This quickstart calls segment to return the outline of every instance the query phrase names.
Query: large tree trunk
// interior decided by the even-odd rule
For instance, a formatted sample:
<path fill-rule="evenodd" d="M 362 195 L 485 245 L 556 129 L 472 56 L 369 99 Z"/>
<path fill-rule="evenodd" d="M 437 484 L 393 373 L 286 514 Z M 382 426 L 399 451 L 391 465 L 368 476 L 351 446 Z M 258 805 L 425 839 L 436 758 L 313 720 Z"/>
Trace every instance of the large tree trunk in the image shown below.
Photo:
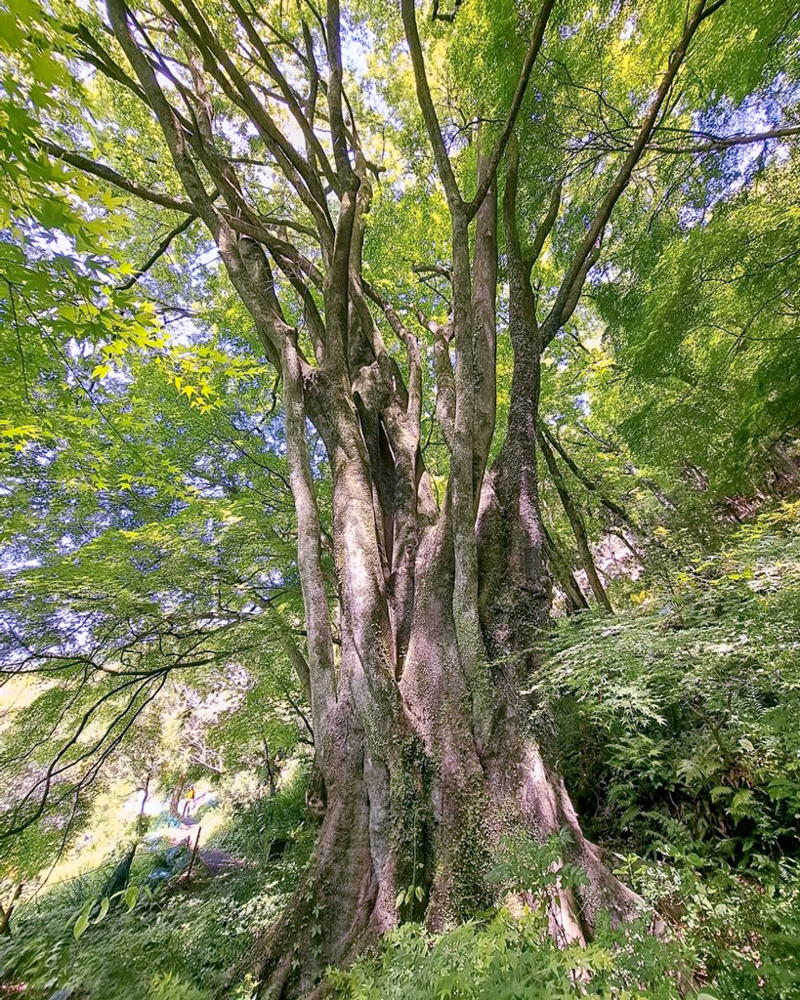
<path fill-rule="evenodd" d="M 328 365 L 328 378 L 294 376 L 288 348 L 283 373 L 287 396 L 287 453 L 292 464 L 311 651 L 326 630 L 322 591 L 319 551 L 306 548 L 319 535 L 304 443 L 303 401 L 325 442 L 333 476 L 333 540 L 340 619 L 340 655 L 334 664 L 327 644 L 310 674 L 322 824 L 311 867 L 282 918 L 263 942 L 260 971 L 264 997 L 310 996 L 326 966 L 346 963 L 400 920 L 417 919 L 438 930 L 491 904 L 495 891 L 486 878 L 505 836 L 524 833 L 540 841 L 565 828 L 570 833 L 569 859 L 585 869 L 589 886 L 576 898 L 569 890 L 556 891 L 549 910 L 553 931 L 560 940 L 586 940 L 599 910 L 606 906 L 619 921 L 636 913 L 638 899 L 614 878 L 582 831 L 558 770 L 553 733 L 529 694 L 538 661 L 533 649 L 548 621 L 550 595 L 536 477 L 536 433 L 541 345 L 528 269 L 513 246 L 509 253 L 510 327 L 515 354 L 510 418 L 505 443 L 492 469 L 486 470 L 494 423 L 496 196 L 492 185 L 477 215 L 474 262 L 470 265 L 465 221 L 455 211 L 452 328 L 437 331 L 437 374 L 442 391 L 438 416 L 452 459 L 444 509 L 437 511 L 419 456 L 419 415 L 412 338 L 396 317 L 386 315 L 409 350 L 409 390 L 397 391 L 402 382 L 363 301 L 359 264 L 358 206 L 369 203 L 359 192 L 348 269 L 340 272 L 352 295 L 349 312 L 342 306 L 339 286 L 326 287 L 326 326 L 342 353 Z M 507 242 L 514 242 L 514 170 L 506 186 Z M 451 368 L 447 345 L 453 338 L 457 363 Z"/>
<path fill-rule="evenodd" d="M 619 921 L 635 913 L 638 899 L 611 875 L 594 847 L 585 840 L 557 767 L 554 737 L 528 693 L 539 661 L 531 649 L 548 621 L 550 595 L 536 482 L 536 437 L 540 345 L 529 281 L 521 269 L 512 268 L 510 321 L 515 353 L 511 414 L 505 444 L 494 467 L 483 476 L 494 420 L 493 403 L 476 412 L 469 449 L 468 488 L 481 504 L 470 502 L 467 524 L 459 524 L 453 472 L 442 512 L 437 511 L 418 459 L 419 425 L 411 391 L 395 400 L 384 384 L 395 374 L 366 315 L 348 326 L 351 358 L 358 338 L 376 360 L 360 372 L 352 398 L 344 379 L 334 388 L 321 425 L 333 473 L 333 539 L 339 601 L 341 653 L 332 690 L 315 703 L 317 763 L 326 805 L 312 865 L 285 914 L 262 944 L 261 975 L 264 997 L 310 996 L 326 965 L 346 963 L 400 920 L 417 919 L 438 930 L 491 904 L 496 890 L 486 880 L 505 835 L 526 834 L 540 841 L 565 828 L 570 834 L 569 859 L 583 866 L 590 882 L 578 900 L 567 890 L 555 892 L 549 917 L 560 940 L 586 940 L 599 908 L 608 907 Z M 469 295 L 474 366 L 494 369 L 495 199 L 492 191 L 476 223 L 476 260 L 468 290 L 454 286 L 454 295 Z M 471 538 L 475 553 L 479 636 L 474 637 L 471 617 L 460 618 L 469 572 L 457 573 L 458 552 Z M 440 424 L 458 456 L 457 423 L 441 399 Z M 290 454 L 302 460 L 301 426 L 288 423 Z M 458 383 L 443 351 L 438 360 L 441 384 Z M 324 617 L 312 608 L 309 622 Z M 449 331 L 437 338 L 446 347 Z"/>
<path fill-rule="evenodd" d="M 612 876 L 594 847 L 583 838 L 576 814 L 556 768 L 553 735 L 541 722 L 533 728 L 529 696 L 521 692 L 522 674 L 529 671 L 533 658 L 526 653 L 488 671 L 484 689 L 471 686 L 460 661 L 452 608 L 453 548 L 446 519 L 425 532 L 417 557 L 415 614 L 404 668 L 394 695 L 370 689 L 354 647 L 351 662 L 342 661 L 338 699 L 327 723 L 323 752 L 327 805 L 312 865 L 285 914 L 262 944 L 261 971 L 265 997 L 309 997 L 327 965 L 346 963 L 400 920 L 420 919 L 437 930 L 492 904 L 497 889 L 485 880 L 504 836 L 525 832 L 541 842 L 552 832 L 567 829 L 573 838 L 568 859 L 584 867 L 590 883 L 577 900 L 567 890 L 555 894 L 550 915 L 554 933 L 566 940 L 589 938 L 598 909 L 607 906 L 618 921 L 637 912 L 637 898 Z"/>
<path fill-rule="evenodd" d="M 529 276 L 560 211 L 561 183 L 555 183 L 549 208 L 526 253 L 516 228 L 517 153 L 509 142 L 554 3 L 542 0 L 508 114 L 491 151 L 477 137 L 477 193 L 466 200 L 444 142 L 426 74 L 413 0 L 399 0 L 418 98 L 449 210 L 451 233 L 451 312 L 444 325 L 419 318 L 432 337 L 430 362 L 393 307 L 362 275 L 362 243 L 372 192 L 351 104 L 345 117 L 339 1 L 329 0 L 318 40 L 302 25 L 309 93 L 299 100 L 243 6 L 234 0 L 237 36 L 247 37 L 304 135 L 302 151 L 281 129 L 250 82 L 251 59 L 243 73 L 195 3 L 162 0 L 185 35 L 193 84 L 189 115 L 174 106 L 123 0 L 107 0 L 109 24 L 138 82 L 124 78 L 156 117 L 189 203 L 167 199 L 170 205 L 201 219 L 283 385 L 286 451 L 297 518 L 297 561 L 305 609 L 306 643 L 290 653 L 310 702 L 316 754 L 311 800 L 322 825 L 312 862 L 284 915 L 261 944 L 262 993 L 272 998 L 311 996 L 326 966 L 343 964 L 400 920 L 420 919 L 439 929 L 492 901 L 486 875 L 505 835 L 523 832 L 541 841 L 563 828 L 572 835 L 564 853 L 586 870 L 589 885 L 578 894 L 557 890 L 551 905 L 552 928 L 561 940 L 584 940 L 602 906 L 621 920 L 636 912 L 638 899 L 616 880 L 583 835 L 559 772 L 554 735 L 532 695 L 538 664 L 536 649 L 549 615 L 548 541 L 539 515 L 536 437 L 541 353 L 573 314 L 610 217 L 646 147 L 695 31 L 722 4 L 697 0 L 635 137 L 577 245 L 541 324 Z M 247 117 L 286 185 L 313 220 L 313 245 L 286 240 L 284 228 L 257 213 L 233 162 L 215 141 L 209 81 Z M 489 464 L 496 410 L 497 167 L 508 151 L 504 204 L 510 331 L 514 356 L 508 429 L 496 462 Z M 447 492 L 439 510 L 420 449 L 423 400 L 435 380 L 436 422 L 448 451 Z M 324 442 L 332 479 L 333 573 L 324 555 L 322 524 L 308 450 L 308 420 Z M 324 129 L 333 160 L 315 133 L 316 101 L 324 93 L 328 106 Z M 295 295 L 307 340 L 285 311 L 278 290 Z M 383 340 L 386 324 L 406 354 L 404 369 Z M 327 80 L 323 89 L 316 52 L 324 52 Z M 581 602 L 568 572 L 562 572 L 575 604 Z M 146 189 L 143 196 L 164 205 L 164 196 Z"/>

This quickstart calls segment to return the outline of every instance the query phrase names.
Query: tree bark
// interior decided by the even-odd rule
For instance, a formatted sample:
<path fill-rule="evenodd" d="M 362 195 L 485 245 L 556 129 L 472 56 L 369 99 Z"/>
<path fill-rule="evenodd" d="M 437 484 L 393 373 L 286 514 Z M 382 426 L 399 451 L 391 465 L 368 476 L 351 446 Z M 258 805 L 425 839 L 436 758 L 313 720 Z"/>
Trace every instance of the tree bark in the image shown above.
<path fill-rule="evenodd" d="M 176 819 L 180 819 L 180 802 L 186 782 L 186 775 L 181 775 L 173 789 L 170 800 L 169 811 L 170 816 Z"/>
<path fill-rule="evenodd" d="M 377 398 L 384 415 L 392 412 L 391 396 L 359 376 L 358 409 L 353 413 L 344 390 L 323 429 L 333 474 L 333 537 L 339 590 L 341 650 L 336 692 L 324 720 L 314 719 L 319 767 L 327 804 L 311 869 L 284 916 L 262 944 L 260 974 L 264 997 L 311 996 L 325 965 L 347 963 L 368 944 L 402 920 L 421 919 L 437 930 L 491 904 L 495 891 L 486 878 L 505 836 L 528 835 L 540 841 L 563 829 L 570 834 L 569 857 L 585 869 L 590 884 L 579 896 L 560 888 L 551 900 L 550 921 L 559 940 L 586 940 L 602 907 L 622 921 L 637 912 L 639 900 L 611 875 L 595 847 L 585 839 L 559 772 L 553 730 L 529 692 L 539 661 L 534 649 L 547 623 L 550 596 L 537 489 L 536 442 L 541 347 L 529 274 L 515 240 L 515 174 L 506 181 L 505 217 L 509 249 L 510 327 L 515 355 L 509 424 L 505 443 L 494 466 L 484 475 L 489 439 L 476 412 L 460 440 L 456 421 L 444 430 L 465 467 L 461 501 L 451 483 L 440 516 L 433 517 L 421 478 L 411 512 L 402 489 L 403 451 L 419 445 L 397 433 L 399 417 L 373 422 L 367 411 Z M 485 298 L 487 263 L 479 254 L 496 254 L 496 214 L 490 209 L 478 214 L 475 264 L 465 278 L 454 271 L 453 294 L 464 312 L 460 344 L 470 338 L 470 369 L 453 373 L 456 398 L 471 397 L 464 384 L 494 362 L 492 329 Z M 404 516 L 413 522 L 412 600 L 407 648 L 399 656 L 397 595 L 387 584 L 396 568 L 391 526 Z M 476 638 L 469 602 L 474 581 L 478 633 Z M 458 564 L 474 547 L 475 570 Z M 391 447 L 380 449 L 381 427 Z M 454 242 L 463 235 L 454 223 Z"/>
<path fill-rule="evenodd" d="M 296 511 L 297 563 L 305 611 L 305 650 L 292 657 L 310 702 L 315 758 L 309 801 L 321 824 L 313 860 L 284 915 L 260 944 L 261 993 L 272 998 L 309 997 L 327 966 L 343 964 L 400 920 L 421 919 L 438 929 L 492 901 L 486 875 L 505 834 L 527 834 L 540 840 L 564 828 L 572 835 L 566 854 L 586 870 L 590 884 L 576 895 L 559 889 L 552 900 L 551 921 L 561 940 L 585 940 L 601 907 L 621 921 L 636 912 L 639 900 L 615 879 L 582 832 L 559 772 L 552 729 L 534 695 L 539 643 L 549 615 L 548 539 L 540 517 L 537 474 L 537 428 L 541 353 L 571 316 L 598 255 L 604 230 L 650 140 L 696 30 L 726 0 L 696 0 L 630 147 L 572 254 L 545 320 L 539 323 L 530 272 L 561 210 L 561 181 L 555 180 L 549 207 L 527 253 L 517 230 L 515 122 L 555 4 L 542 0 L 508 113 L 493 147 L 478 136 L 476 195 L 464 197 L 443 137 L 426 73 L 413 0 L 400 1 L 419 103 L 450 214 L 452 311 L 446 324 L 423 323 L 433 337 L 431 372 L 417 339 L 362 274 L 362 243 L 373 194 L 352 108 L 345 95 L 339 0 L 328 0 L 325 13 L 302 25 L 302 47 L 280 34 L 268 43 L 239 0 L 232 0 L 235 37 L 248 39 L 248 59 L 239 66 L 239 45 L 228 51 L 195 0 L 160 0 L 167 16 L 163 44 L 180 46 L 181 83 L 165 88 L 167 65 L 122 0 L 107 0 L 109 25 L 131 68 L 110 74 L 142 100 L 166 142 L 174 176 L 188 200 L 168 198 L 80 155 L 68 161 L 139 197 L 197 218 L 212 237 L 231 284 L 249 314 L 266 358 L 282 380 L 286 459 Z M 214 137 L 217 100 L 240 117 L 265 149 L 276 190 L 308 214 L 312 224 L 260 216 L 238 166 Z M 495 462 L 489 467 L 496 403 L 497 169 L 508 151 L 503 207 L 509 291 L 509 326 L 514 356 L 508 431 Z M 439 510 L 420 448 L 424 380 L 436 377 L 436 421 L 448 449 L 449 473 L 444 500 Z M 333 573 L 323 556 L 323 529 L 308 444 L 309 421 L 324 444 L 330 469 Z M 611 608 L 592 562 L 585 533 L 575 532 L 598 601 Z M 405 355 L 405 372 L 383 339 L 387 323 Z M 304 328 L 291 324 L 283 305 L 293 294 Z M 582 601 L 571 572 L 561 574 L 574 605 Z M 325 129 L 315 129 L 316 101 L 327 99 Z M 540 440 L 551 473 L 556 459 Z M 332 607 L 337 609 L 337 643 L 333 642 Z M 289 242 L 288 229 L 312 239 Z M 306 71 L 305 93 L 294 77 Z M 280 127 L 287 114 L 298 130 Z M 276 119 L 271 95 L 282 97 Z M 324 54 L 324 82 L 316 53 Z"/>
<path fill-rule="evenodd" d="M 23 891 L 24 885 L 21 883 L 16 886 L 9 902 L 5 907 L 0 904 L 0 936 L 10 937 L 12 933 L 10 922 L 16 903 Z"/>
<path fill-rule="evenodd" d="M 532 698 L 521 687 L 530 677 L 536 658 L 528 652 L 491 667 L 484 691 L 476 692 L 460 659 L 452 603 L 454 572 L 452 539 L 447 517 L 424 531 L 415 566 L 415 613 L 402 677 L 396 686 L 369 685 L 357 654 L 349 663 L 343 651 L 341 673 L 351 675 L 348 685 L 340 683 L 338 699 L 325 728 L 330 740 L 323 755 L 327 805 L 310 871 L 283 917 L 261 944 L 259 965 L 264 997 L 312 996 L 326 965 L 347 963 L 389 929 L 405 919 L 424 920 L 431 929 L 440 929 L 492 904 L 496 890 L 486 880 L 505 836 L 528 834 L 540 841 L 566 828 L 572 837 L 569 857 L 587 870 L 590 886 L 576 898 L 565 891 L 554 894 L 551 915 L 554 934 L 566 940 L 587 940 L 599 910 L 607 906 L 620 922 L 637 912 L 638 900 L 610 874 L 595 847 L 586 841 L 558 770 L 553 734 L 546 725 L 531 723 Z"/>

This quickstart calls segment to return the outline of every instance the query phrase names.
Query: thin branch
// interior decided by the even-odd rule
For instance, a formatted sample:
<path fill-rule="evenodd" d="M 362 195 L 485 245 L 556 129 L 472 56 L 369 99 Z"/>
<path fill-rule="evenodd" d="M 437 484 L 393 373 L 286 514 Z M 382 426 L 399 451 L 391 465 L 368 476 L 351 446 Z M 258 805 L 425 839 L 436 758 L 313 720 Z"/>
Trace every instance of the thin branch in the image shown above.
<path fill-rule="evenodd" d="M 445 278 L 448 282 L 452 282 L 452 268 L 448 266 L 436 265 L 413 265 L 411 269 L 414 274 L 421 275 L 430 274 L 439 276 Z"/>
<path fill-rule="evenodd" d="M 67 150 L 60 146 L 47 140 L 36 140 L 36 145 L 49 154 L 83 171 L 106 181 L 146 201 L 190 215 L 196 215 L 196 210 L 191 203 L 162 194 L 128 179 L 112 168 L 89 158 L 79 153 Z"/>
<path fill-rule="evenodd" d="M 550 342 L 563 324 L 567 307 L 574 309 L 589 270 L 588 263 L 597 250 L 601 236 L 616 204 L 628 185 L 634 169 L 644 153 L 651 139 L 662 108 L 669 95 L 675 79 L 688 51 L 691 42 L 699 26 L 708 14 L 719 8 L 727 0 L 719 0 L 706 9 L 706 0 L 699 0 L 678 44 L 670 56 L 668 66 L 634 142 L 601 203 L 560 287 L 554 303 L 544 323 L 543 346 Z"/>
<path fill-rule="evenodd" d="M 664 153 L 677 154 L 713 152 L 736 146 L 792 137 L 800 135 L 800 125 L 791 127 L 779 128 L 757 133 L 746 134 L 742 133 L 724 137 L 711 137 L 708 141 L 698 145 L 674 146 L 665 146 L 655 143 L 649 145 L 649 150 Z"/>
<path fill-rule="evenodd" d="M 485 199 L 494 180 L 500 162 L 512 133 L 527 87 L 533 67 L 542 45 L 546 28 L 555 0 L 544 0 L 537 19 L 532 37 L 526 54 L 512 101 L 503 129 L 485 169 L 484 175 L 473 200 L 467 207 L 467 215 L 470 219 L 475 215 Z"/>
<path fill-rule="evenodd" d="M 129 289 L 166 253 L 174 239 L 187 230 L 197 218 L 196 213 L 188 217 L 166 235 L 150 258 L 125 282 L 118 286 L 118 290 L 123 291 Z"/>

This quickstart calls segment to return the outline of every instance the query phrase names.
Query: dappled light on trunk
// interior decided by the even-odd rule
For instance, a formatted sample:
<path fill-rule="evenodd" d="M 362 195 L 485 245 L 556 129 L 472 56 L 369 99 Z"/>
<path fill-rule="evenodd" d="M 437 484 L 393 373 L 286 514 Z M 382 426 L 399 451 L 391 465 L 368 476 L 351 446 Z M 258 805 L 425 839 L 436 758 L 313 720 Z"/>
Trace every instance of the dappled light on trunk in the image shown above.
<path fill-rule="evenodd" d="M 665 1 L 661 14 L 607 3 L 581 12 L 556 0 L 396 4 L 163 0 L 57 3 L 18 35 L 22 53 L 42 73 L 34 44 L 52 41 L 51 85 L 70 95 L 60 118 L 40 80 L 12 124 L 14 165 L 25 162 L 31 188 L 64 185 L 60 198 L 43 197 L 36 225 L 62 224 L 67 237 L 35 237 L 32 254 L 56 259 L 44 278 L 7 280 L 17 400 L 34 415 L 7 433 L 16 461 L 32 461 L 43 479 L 69 452 L 59 433 L 88 451 L 61 479 L 81 499 L 70 506 L 47 481 L 44 501 L 10 475 L 7 494 L 26 511 L 7 565 L 23 582 L 9 620 L 8 671 L 38 676 L 57 716 L 14 752 L 29 785 L 8 810 L 7 838 L 53 824 L 63 851 L 101 769 L 152 720 L 152 700 L 188 678 L 171 722 L 180 734 L 158 760 L 152 730 L 129 769 L 144 792 L 135 840 L 106 895 L 125 890 L 145 823 L 151 775 L 169 776 L 164 812 L 176 828 L 198 824 L 182 889 L 193 892 L 197 871 L 216 856 L 201 848 L 193 774 L 236 787 L 224 741 L 205 738 L 222 718 L 237 717 L 265 798 L 280 807 L 282 763 L 303 742 L 312 760 L 305 798 L 316 844 L 286 903 L 241 960 L 259 997 L 283 1000 L 326 996 L 329 968 L 347 969 L 389 932 L 412 922 L 440 934 L 499 904 L 542 919 L 565 954 L 635 923 L 665 932 L 650 903 L 623 882 L 568 793 L 553 687 L 543 666 L 555 599 L 570 629 L 601 617 L 610 644 L 626 627 L 626 603 L 602 544 L 618 543 L 630 582 L 652 565 L 670 594 L 686 537 L 660 523 L 679 511 L 669 489 L 711 489 L 700 458 L 670 455 L 683 477 L 664 488 L 628 457 L 637 428 L 679 409 L 684 428 L 698 419 L 686 399 L 745 353 L 753 324 L 797 320 L 794 284 L 756 304 L 724 353 L 695 380 L 683 372 L 707 347 L 699 302 L 683 307 L 685 272 L 723 298 L 735 279 L 707 279 L 701 238 L 726 218 L 716 204 L 739 195 L 757 159 L 782 164 L 799 129 L 757 105 L 739 115 L 714 73 L 729 77 L 735 100 L 784 78 L 771 61 L 790 24 L 769 7 L 761 34 L 737 0 Z M 752 409 L 778 436 L 746 439 L 788 495 L 797 485 L 789 397 L 769 389 Z M 548 852 L 546 893 L 496 877 L 497 861 L 516 843 Z M 53 503 L 55 550 L 68 568 L 60 590 L 29 583 L 44 566 L 35 513 Z M 30 384 L 19 316 L 43 339 L 40 385 Z M 610 701 L 663 724 L 668 716 L 623 682 Z M 754 80 L 738 78 L 740 39 L 768 36 Z M 653 392 L 634 413 L 618 395 L 623 363 Z M 751 269 L 783 276 L 795 251 L 782 245 L 759 252 Z M 722 736 L 724 772 L 715 795 L 746 784 Z M 82 514 L 113 482 L 116 507 L 94 520 Z M 724 331 L 743 310 L 724 301 L 708 327 Z M 723 261 L 747 227 L 734 218 L 716 256 Z M 719 418 L 703 458 L 711 465 L 727 429 Z M 708 183 L 705 202 L 680 172 L 685 163 Z M 769 387 L 778 363 L 771 354 L 752 374 Z M 261 852 L 276 861 L 291 841 L 284 833 Z M 613 429 L 597 401 L 604 391 L 617 407 Z M 0 934 L 7 935 L 16 896 L 0 910 Z M 70 398 L 86 399 L 90 417 L 64 410 Z M 76 542 L 59 517 L 89 524 Z M 697 340 L 668 352 L 685 324 Z M 728 155 L 742 176 L 718 180 Z M 563 673 L 580 701 L 583 673 Z M 81 306 L 61 302 L 57 274 Z M 91 704 L 83 700 L 97 676 L 105 686 Z M 686 626 L 670 606 L 662 629 Z M 119 473 L 117 448 L 136 471 Z M 115 248 L 136 260 L 111 266 Z M 605 672 L 592 693 L 604 704 Z M 59 745 L 42 764 L 42 745 Z"/>

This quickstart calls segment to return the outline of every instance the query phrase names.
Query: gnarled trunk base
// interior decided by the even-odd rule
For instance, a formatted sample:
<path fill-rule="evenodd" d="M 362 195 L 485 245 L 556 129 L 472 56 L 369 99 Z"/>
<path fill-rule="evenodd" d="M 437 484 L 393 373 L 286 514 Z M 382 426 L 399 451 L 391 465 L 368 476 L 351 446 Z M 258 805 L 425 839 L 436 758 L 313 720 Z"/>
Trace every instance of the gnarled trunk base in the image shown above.
<path fill-rule="evenodd" d="M 541 842 L 565 828 L 571 836 L 563 861 L 581 865 L 589 881 L 576 895 L 565 889 L 557 891 L 551 903 L 551 925 L 559 941 L 587 940 L 599 911 L 608 908 L 616 922 L 632 918 L 640 911 L 640 900 L 607 869 L 596 847 L 586 840 L 549 748 L 555 743 L 551 733 L 532 730 L 530 707 L 512 670 L 490 667 L 481 679 L 467 677 L 460 662 L 450 602 L 449 544 L 438 529 L 419 548 L 415 618 L 398 692 L 400 709 L 381 713 L 374 697 L 358 684 L 340 692 L 333 716 L 327 723 L 323 750 L 327 805 L 311 866 L 282 918 L 262 942 L 260 964 L 262 995 L 272 1000 L 310 996 L 329 965 L 345 965 L 401 920 L 424 920 L 432 930 L 444 929 L 497 901 L 497 887 L 486 881 L 507 836 L 526 834 Z"/>
<path fill-rule="evenodd" d="M 353 774 L 349 793 L 329 804 L 310 868 L 280 921 L 261 943 L 259 965 L 263 997 L 278 1000 L 309 996 L 320 983 L 327 965 L 345 966 L 403 919 L 422 919 L 434 930 L 441 930 L 496 901 L 497 887 L 485 881 L 505 836 L 529 831 L 538 841 L 566 827 L 573 838 L 567 860 L 583 867 L 590 883 L 575 894 L 565 888 L 553 894 L 550 913 L 551 930 L 560 943 L 589 940 L 598 911 L 608 909 L 617 923 L 641 913 L 641 900 L 614 877 L 601 858 L 597 848 L 582 836 L 576 815 L 562 782 L 550 773 L 537 748 L 532 742 L 500 787 L 490 791 L 490 780 L 485 773 L 461 794 L 457 809 L 450 805 L 450 822 L 445 826 L 435 819 L 443 803 L 434 796 L 451 783 L 452 775 L 441 772 L 431 778 L 425 820 L 412 816 L 392 816 L 391 854 L 383 859 L 374 856 L 369 827 L 384 823 L 389 802 L 370 799 L 368 779 Z M 412 874 L 408 881 L 400 881 L 399 871 Z M 434 816 L 434 830 L 421 829 Z M 401 891 L 405 897 L 399 907 L 395 905 Z M 412 843 L 425 852 L 415 854 Z"/>

